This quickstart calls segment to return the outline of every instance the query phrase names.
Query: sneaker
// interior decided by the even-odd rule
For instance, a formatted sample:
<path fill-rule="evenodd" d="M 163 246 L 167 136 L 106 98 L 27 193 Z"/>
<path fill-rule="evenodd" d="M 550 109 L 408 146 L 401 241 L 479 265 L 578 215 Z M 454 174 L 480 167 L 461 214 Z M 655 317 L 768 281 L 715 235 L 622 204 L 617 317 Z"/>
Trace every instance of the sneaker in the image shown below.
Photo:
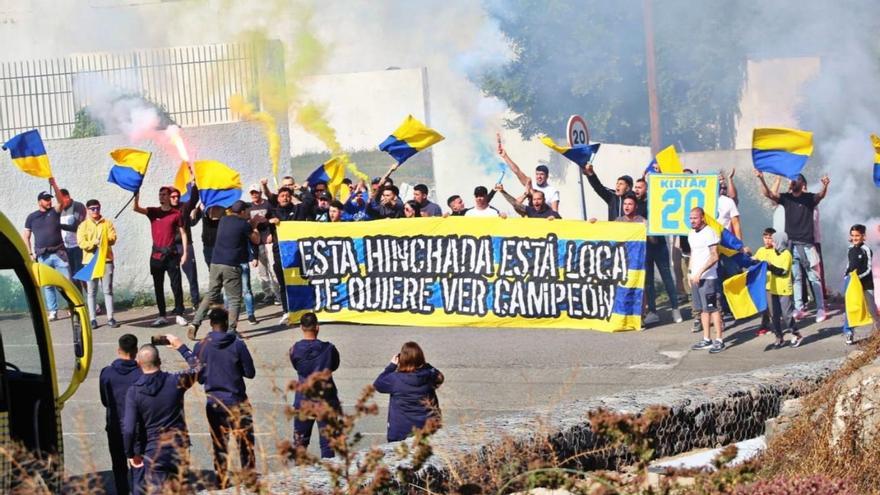
<path fill-rule="evenodd" d="M 188 323 L 187 322 L 181 315 L 177 315 L 175 318 L 175 321 L 178 325 L 183 326 L 187 326 Z"/>
<path fill-rule="evenodd" d="M 766 328 L 762 328 L 764 327 L 760 328 L 759 328 L 756 333 L 758 336 L 762 336 L 769 333 L 770 331 Z"/>
<path fill-rule="evenodd" d="M 791 347 L 796 348 L 800 346 L 801 345 L 803 341 L 803 337 L 799 334 L 793 334 L 793 338 L 791 341 Z"/>
<path fill-rule="evenodd" d="M 816 315 L 816 320 L 815 318 L 816 323 L 820 323 L 826 320 L 827 319 L 827 315 L 824 309 L 818 309 Z"/>
<path fill-rule="evenodd" d="M 716 340 L 711 344 L 711 348 L 709 349 L 709 353 L 713 354 L 722 352 L 725 348 L 725 343 L 721 340 Z"/>
<path fill-rule="evenodd" d="M 159 316 L 157 319 L 152 322 L 150 326 L 154 328 L 160 327 L 164 326 L 168 324 L 168 320 L 164 317 Z"/>
<path fill-rule="evenodd" d="M 702 325 L 700 320 L 695 319 L 693 322 L 692 329 L 692 333 L 698 333 L 702 332 Z"/>
<path fill-rule="evenodd" d="M 249 323 L 249 324 L 254 325 L 258 324 L 258 320 L 256 319 L 255 315 L 249 315 L 247 319 Z"/>
<path fill-rule="evenodd" d="M 197 335 L 198 327 L 193 324 L 188 324 L 186 328 L 187 328 L 187 336 L 190 340 L 194 341 L 197 340 Z"/>
<path fill-rule="evenodd" d="M 48 313 L 48 320 L 51 321 L 55 321 L 58 319 L 56 311 L 51 311 L 49 312 Z"/>
<path fill-rule="evenodd" d="M 681 323 L 683 320 L 680 310 L 676 308 L 672 310 L 672 317 L 674 322 L 677 323 Z"/>
<path fill-rule="evenodd" d="M 272 300 L 272 304 L 276 306 L 277 306 L 281 305 L 281 301 L 279 299 L 273 298 Z"/>
<path fill-rule="evenodd" d="M 93 319 L 90 323 L 93 330 L 99 327 L 97 320 Z"/>
<path fill-rule="evenodd" d="M 774 342 L 773 347 L 776 349 L 780 349 L 786 345 L 786 343 L 784 339 L 778 339 Z"/>
<path fill-rule="evenodd" d="M 711 348 L 713 345 L 712 341 L 707 339 L 703 339 L 693 345 L 692 345 L 691 349 L 694 350 L 702 350 Z"/>
<path fill-rule="evenodd" d="M 289 313 L 284 313 L 279 320 L 278 323 L 279 326 L 285 326 L 289 325 Z"/>
<path fill-rule="evenodd" d="M 796 309 L 793 314 L 793 318 L 797 321 L 804 319 L 805 316 L 805 312 L 801 309 Z"/>
<path fill-rule="evenodd" d="M 643 320 L 644 325 L 649 325 L 659 323 L 660 319 L 656 312 L 648 312 Z"/>
<path fill-rule="evenodd" d="M 855 343 L 854 339 L 854 335 L 850 334 L 848 335 L 846 335 L 845 342 L 846 345 L 852 345 Z"/>
<path fill-rule="evenodd" d="M 114 319 L 112 318 L 108 320 L 108 323 L 107 323 L 110 328 L 119 328 L 121 325 Z"/>

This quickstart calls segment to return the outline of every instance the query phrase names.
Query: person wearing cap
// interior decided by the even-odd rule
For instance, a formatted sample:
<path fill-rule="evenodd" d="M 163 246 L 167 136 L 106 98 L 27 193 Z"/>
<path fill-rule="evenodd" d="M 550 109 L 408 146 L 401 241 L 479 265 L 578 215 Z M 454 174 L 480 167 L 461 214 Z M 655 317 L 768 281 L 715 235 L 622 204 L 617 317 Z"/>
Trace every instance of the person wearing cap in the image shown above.
<path fill-rule="evenodd" d="M 608 206 L 608 220 L 611 221 L 623 215 L 623 197 L 633 189 L 633 179 L 628 175 L 619 176 L 614 190 L 605 187 L 595 173 L 592 164 L 588 164 L 583 168 L 583 172 L 588 178 L 588 182 L 597 194 Z"/>
<path fill-rule="evenodd" d="M 242 303 L 242 265 L 255 260 L 252 247 L 259 243 L 259 231 L 254 227 L 256 223 L 249 216 L 246 203 L 239 199 L 230 208 L 231 214 L 220 219 L 209 271 L 209 281 L 208 296 L 202 300 L 191 323 L 187 327 L 187 336 L 195 341 L 198 328 L 205 317 L 211 305 L 219 305 L 223 303 L 222 293 L 225 292 L 229 310 L 229 320 L 232 331 L 236 332 L 239 309 Z"/>
<path fill-rule="evenodd" d="M 422 216 L 429 217 L 442 216 L 443 214 L 442 210 L 439 205 L 428 200 L 428 187 L 424 184 L 418 184 L 414 187 L 413 194 L 413 200 L 419 205 Z"/>
<path fill-rule="evenodd" d="M 333 199 L 331 194 L 325 190 L 323 190 L 315 194 L 317 200 L 314 212 L 312 218 L 314 221 L 323 222 L 329 222 L 329 215 L 330 203 Z"/>
<path fill-rule="evenodd" d="M 112 248 L 118 237 L 113 223 L 101 215 L 101 203 L 96 199 L 89 199 L 86 204 L 88 218 L 79 225 L 76 235 L 79 247 L 83 252 L 83 264 L 88 265 L 97 254 L 101 241 L 101 236 L 106 226 L 108 249 L 102 280 L 90 279 L 87 283 L 87 306 L 91 321 L 92 329 L 98 328 L 96 316 L 96 299 L 98 283 L 100 282 L 103 290 L 108 326 L 118 329 L 119 325 L 114 318 L 113 291 L 114 259 Z"/>
<path fill-rule="evenodd" d="M 187 234 L 184 228 L 180 210 L 171 206 L 170 197 L 174 188 L 168 186 L 164 186 L 159 189 L 159 207 L 141 207 L 139 200 L 139 192 L 134 195 L 133 211 L 146 216 L 150 222 L 151 228 L 152 244 L 149 268 L 153 280 L 155 297 L 159 316 L 150 326 L 155 327 L 160 327 L 167 324 L 164 285 L 165 274 L 168 275 L 174 299 L 174 306 L 175 322 L 180 325 L 186 325 L 186 321 L 183 317 L 184 309 L 180 266 L 186 263 L 188 254 L 178 252 L 174 242 L 176 234 L 180 233 L 182 245 L 188 244 Z"/>
<path fill-rule="evenodd" d="M 497 134 L 497 149 L 500 156 L 516 176 L 523 187 L 531 188 L 533 190 L 542 192 L 546 201 L 546 204 L 555 211 L 559 210 L 560 195 L 559 191 L 554 187 L 548 183 L 549 173 L 548 167 L 543 164 L 536 165 L 534 181 L 531 180 L 509 156 L 502 144 L 500 134 Z"/>
<path fill-rule="evenodd" d="M 260 243 L 257 247 L 258 255 L 258 263 L 256 273 L 262 287 L 263 300 L 270 304 L 281 304 L 281 296 L 279 284 L 272 269 L 274 262 L 273 249 L 272 245 L 274 241 L 268 221 L 268 212 L 270 205 L 261 193 L 261 188 L 259 184 L 252 184 L 249 189 L 251 201 L 249 205 L 250 216 L 260 234 Z"/>
<path fill-rule="evenodd" d="M 501 214 L 497 209 L 489 205 L 488 194 L 487 188 L 483 186 L 477 186 L 474 191 L 475 206 L 467 211 L 464 216 L 467 217 L 505 217 L 505 215 Z"/>
<path fill-rule="evenodd" d="M 61 230 L 75 232 L 76 228 L 61 221 L 62 206 L 60 202 L 52 206 L 53 195 L 47 191 L 43 191 L 38 194 L 38 209 L 30 214 L 26 219 L 23 237 L 32 259 L 53 268 L 66 277 L 70 279 L 68 256 Z M 57 290 L 53 287 L 44 287 L 43 292 L 48 312 L 49 321 L 57 320 Z M 60 196 L 60 190 L 53 176 L 49 182 L 55 194 Z M 34 239 L 32 247 L 31 242 L 32 233 Z"/>
<path fill-rule="evenodd" d="M 71 226 L 73 230 L 63 230 L 62 235 L 66 251 L 68 255 L 68 259 L 71 276 L 75 275 L 83 266 L 83 252 L 80 248 L 77 242 L 77 230 L 79 225 L 85 220 L 87 215 L 86 208 L 83 204 L 73 199 L 67 189 L 61 188 L 58 193 L 58 201 L 62 209 L 60 213 L 62 225 Z M 73 279 L 73 283 L 82 291 L 86 288 L 86 284 L 79 280 Z"/>

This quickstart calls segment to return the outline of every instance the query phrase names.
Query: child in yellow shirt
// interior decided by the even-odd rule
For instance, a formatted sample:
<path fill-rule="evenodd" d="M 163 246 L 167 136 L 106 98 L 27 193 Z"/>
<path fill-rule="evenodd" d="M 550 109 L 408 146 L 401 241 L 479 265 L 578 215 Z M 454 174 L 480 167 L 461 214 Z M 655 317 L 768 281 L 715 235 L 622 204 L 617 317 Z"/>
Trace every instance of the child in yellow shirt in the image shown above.
<path fill-rule="evenodd" d="M 792 265 L 792 254 L 788 247 L 788 238 L 784 232 L 777 232 L 772 228 L 766 228 L 763 233 L 762 239 L 764 245 L 754 254 L 754 259 L 767 262 L 768 268 L 767 290 L 768 294 L 768 308 L 762 316 L 762 323 L 760 333 L 765 333 L 772 320 L 772 327 L 776 340 L 774 347 L 778 349 L 785 345 L 782 326 L 783 322 L 793 336 L 791 343 L 792 347 L 798 347 L 802 342 L 803 338 L 797 330 L 793 313 L 792 296 L 793 292 L 791 271 Z"/>

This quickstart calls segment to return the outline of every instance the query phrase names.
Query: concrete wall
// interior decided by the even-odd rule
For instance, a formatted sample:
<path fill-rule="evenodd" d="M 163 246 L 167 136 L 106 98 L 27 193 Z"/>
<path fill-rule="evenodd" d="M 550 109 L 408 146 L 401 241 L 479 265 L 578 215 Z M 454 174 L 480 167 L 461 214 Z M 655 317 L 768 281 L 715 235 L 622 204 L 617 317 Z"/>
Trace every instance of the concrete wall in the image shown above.
<path fill-rule="evenodd" d="M 154 153 L 141 194 L 143 206 L 158 206 L 158 187 L 172 184 L 179 163 L 176 157 L 152 143 L 133 145 L 122 135 L 113 135 L 93 138 L 45 141 L 52 168 L 60 187 L 68 189 L 74 199 L 83 202 L 94 197 L 102 202 L 104 216 L 113 216 L 131 197 L 129 193 L 105 181 L 111 164 L 108 154 L 113 149 L 123 147 L 137 147 Z M 270 173 L 266 142 L 262 132 L 255 124 L 236 123 L 185 129 L 184 134 L 194 159 L 215 159 L 223 162 L 239 171 L 245 187 Z M 124 297 L 133 292 L 152 292 L 152 284 L 147 265 L 151 246 L 149 222 L 147 218 L 130 211 L 130 207 L 115 222 L 119 239 L 114 249 L 116 260 L 115 290 Z M 26 216 L 37 208 L 37 192 L 49 189 L 46 181 L 21 173 L 4 157 L 5 181 L 0 187 L 0 210 L 17 226 L 23 229 Z M 202 285 L 207 284 L 207 272 L 201 252 L 201 226 L 195 226 L 194 231 L 198 268 Z"/>

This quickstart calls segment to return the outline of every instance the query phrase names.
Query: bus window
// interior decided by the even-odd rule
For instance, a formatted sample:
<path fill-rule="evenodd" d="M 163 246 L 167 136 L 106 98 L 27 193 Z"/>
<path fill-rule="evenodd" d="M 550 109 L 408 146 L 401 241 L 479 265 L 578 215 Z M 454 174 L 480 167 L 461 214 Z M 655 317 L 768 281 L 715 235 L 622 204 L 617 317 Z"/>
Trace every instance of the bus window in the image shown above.
<path fill-rule="evenodd" d="M 30 301 L 24 289 L 23 277 L 29 277 L 23 266 L 15 269 L 9 268 L 0 268 L 0 340 L 3 346 L 3 354 L 6 360 L 6 369 L 28 374 L 42 375 L 44 371 L 36 329 L 39 325 L 33 319 L 43 316 L 37 301 Z"/>

